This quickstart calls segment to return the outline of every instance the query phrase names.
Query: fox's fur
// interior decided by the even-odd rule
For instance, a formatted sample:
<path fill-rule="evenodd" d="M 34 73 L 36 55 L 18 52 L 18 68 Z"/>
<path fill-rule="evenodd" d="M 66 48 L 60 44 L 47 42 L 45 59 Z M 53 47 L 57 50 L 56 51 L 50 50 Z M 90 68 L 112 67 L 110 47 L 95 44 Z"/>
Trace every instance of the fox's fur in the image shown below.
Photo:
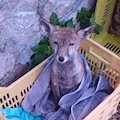
<path fill-rule="evenodd" d="M 51 85 L 52 91 L 56 104 L 58 104 L 58 102 L 62 96 L 68 93 L 75 91 L 78 87 L 81 82 L 81 81 L 84 76 L 84 67 L 80 59 L 77 51 L 82 41 L 91 35 L 91 34 L 94 30 L 94 26 L 89 27 L 81 30 L 82 29 L 78 30 L 70 28 L 64 28 L 56 26 L 56 27 L 47 22 L 43 21 L 45 22 L 43 23 L 46 27 L 46 31 L 50 32 L 49 33 L 49 38 L 51 45 L 55 52 L 55 57 L 56 57 L 53 63 L 51 73 Z"/>

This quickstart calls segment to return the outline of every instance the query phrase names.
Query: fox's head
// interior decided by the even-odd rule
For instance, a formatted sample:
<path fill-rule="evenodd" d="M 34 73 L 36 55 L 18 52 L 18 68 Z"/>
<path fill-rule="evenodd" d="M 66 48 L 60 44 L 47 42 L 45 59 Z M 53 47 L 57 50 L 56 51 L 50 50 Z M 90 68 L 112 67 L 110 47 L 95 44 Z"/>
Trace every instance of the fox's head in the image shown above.
<path fill-rule="evenodd" d="M 95 26 L 91 26 L 87 28 L 83 29 L 76 30 L 76 29 L 60 27 L 51 25 L 50 23 L 42 20 L 41 22 L 44 23 L 41 25 L 44 25 L 46 31 L 48 32 L 50 43 L 55 52 L 57 61 L 61 64 L 74 59 L 76 56 L 77 58 L 76 54 L 77 56 L 77 51 L 82 41 L 89 37 L 93 33 Z"/>

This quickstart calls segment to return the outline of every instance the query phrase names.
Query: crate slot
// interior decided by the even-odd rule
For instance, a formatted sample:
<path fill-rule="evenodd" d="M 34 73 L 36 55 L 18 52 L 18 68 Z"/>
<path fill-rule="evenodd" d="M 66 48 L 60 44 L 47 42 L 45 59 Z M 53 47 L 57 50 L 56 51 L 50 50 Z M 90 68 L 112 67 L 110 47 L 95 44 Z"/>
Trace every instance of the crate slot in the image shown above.
<path fill-rule="evenodd" d="M 110 51 L 112 51 L 116 50 L 117 46 L 116 46 Z"/>
<path fill-rule="evenodd" d="M 108 42 L 103 46 L 109 50 L 113 51 L 114 53 L 119 54 L 120 52 L 120 47 L 114 45 L 114 44 Z"/>
<path fill-rule="evenodd" d="M 113 51 L 116 52 L 119 50 L 119 47 L 118 47 Z"/>
<path fill-rule="evenodd" d="M 106 49 L 109 44 L 109 42 L 108 42 L 103 46 L 106 47 Z"/>
<path fill-rule="evenodd" d="M 120 49 L 117 53 L 118 55 L 120 53 Z"/>
<path fill-rule="evenodd" d="M 111 45 L 110 50 L 115 46 L 113 45 Z"/>
<path fill-rule="evenodd" d="M 9 93 L 7 93 L 7 98 L 10 98 Z"/>
<path fill-rule="evenodd" d="M 3 96 L 3 99 L 6 100 L 6 96 Z"/>
<path fill-rule="evenodd" d="M 109 43 L 111 44 L 108 44 L 107 48 L 108 48 L 113 44 Z"/>
<path fill-rule="evenodd" d="M 24 94 L 26 94 L 26 90 L 24 88 Z"/>
<path fill-rule="evenodd" d="M 15 103 L 14 107 L 17 107 Z"/>
<path fill-rule="evenodd" d="M 12 104 L 10 99 L 9 102 L 10 106 Z"/>
<path fill-rule="evenodd" d="M 19 97 L 15 96 L 16 100 L 18 100 L 18 98 Z"/>
<path fill-rule="evenodd" d="M 4 100 L 0 99 L 0 103 L 3 103 L 3 101 Z"/>
<path fill-rule="evenodd" d="M 20 106 L 19 102 L 17 102 L 17 105 Z"/>
<path fill-rule="evenodd" d="M 15 102 L 15 99 L 13 98 L 12 97 L 12 101 Z"/>
<path fill-rule="evenodd" d="M 8 107 L 8 103 L 6 103 L 7 108 Z"/>
<path fill-rule="evenodd" d="M 23 92 L 21 92 L 21 96 L 23 96 Z"/>
<path fill-rule="evenodd" d="M 2 108 L 5 109 L 5 106 L 3 105 L 2 104 Z"/>
<path fill-rule="evenodd" d="M 29 87 L 27 87 L 27 93 L 29 91 Z"/>
<path fill-rule="evenodd" d="M 30 89 L 32 86 L 33 85 L 30 85 Z"/>

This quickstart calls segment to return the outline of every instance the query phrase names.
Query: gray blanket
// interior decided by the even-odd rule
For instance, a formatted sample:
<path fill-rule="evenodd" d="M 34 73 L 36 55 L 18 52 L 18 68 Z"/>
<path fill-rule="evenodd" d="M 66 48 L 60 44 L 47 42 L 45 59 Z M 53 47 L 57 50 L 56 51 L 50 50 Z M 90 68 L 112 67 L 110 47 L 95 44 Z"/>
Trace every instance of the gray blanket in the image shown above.
<path fill-rule="evenodd" d="M 113 90 L 109 84 L 108 80 L 104 79 L 102 76 L 98 76 L 93 82 L 92 77 L 92 75 L 86 60 L 85 59 L 81 54 L 80 57 L 80 58 L 83 63 L 85 70 L 85 75 L 81 83 L 77 89 L 73 92 L 65 95 L 60 99 L 58 105 L 59 103 L 60 108 L 57 110 L 55 110 L 55 104 L 53 98 L 53 96 L 51 90 L 50 81 L 50 77 L 51 67 L 53 62 L 55 58 L 54 54 L 48 61 L 45 65 L 43 70 L 39 77 L 25 98 L 22 103 L 22 108 L 23 106 L 24 110 L 36 116 L 40 115 L 44 117 L 42 118 L 45 120 L 80 120 L 87 116 L 90 112 L 104 100 Z"/>

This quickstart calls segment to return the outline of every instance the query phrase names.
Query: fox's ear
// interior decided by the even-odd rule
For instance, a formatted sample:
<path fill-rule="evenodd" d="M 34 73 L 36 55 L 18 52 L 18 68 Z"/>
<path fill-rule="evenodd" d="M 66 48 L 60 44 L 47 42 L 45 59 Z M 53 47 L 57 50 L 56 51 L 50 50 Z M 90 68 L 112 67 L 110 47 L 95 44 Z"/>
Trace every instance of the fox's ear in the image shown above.
<path fill-rule="evenodd" d="M 40 19 L 40 25 L 42 26 L 40 26 L 43 31 L 44 32 L 49 35 L 50 34 L 54 31 L 55 27 L 56 26 L 54 26 L 44 19 Z"/>
<path fill-rule="evenodd" d="M 90 37 L 90 35 L 94 32 L 95 26 L 96 25 L 92 25 L 92 26 L 82 29 L 80 29 L 77 31 L 81 39 L 82 40 L 83 40 Z"/>

